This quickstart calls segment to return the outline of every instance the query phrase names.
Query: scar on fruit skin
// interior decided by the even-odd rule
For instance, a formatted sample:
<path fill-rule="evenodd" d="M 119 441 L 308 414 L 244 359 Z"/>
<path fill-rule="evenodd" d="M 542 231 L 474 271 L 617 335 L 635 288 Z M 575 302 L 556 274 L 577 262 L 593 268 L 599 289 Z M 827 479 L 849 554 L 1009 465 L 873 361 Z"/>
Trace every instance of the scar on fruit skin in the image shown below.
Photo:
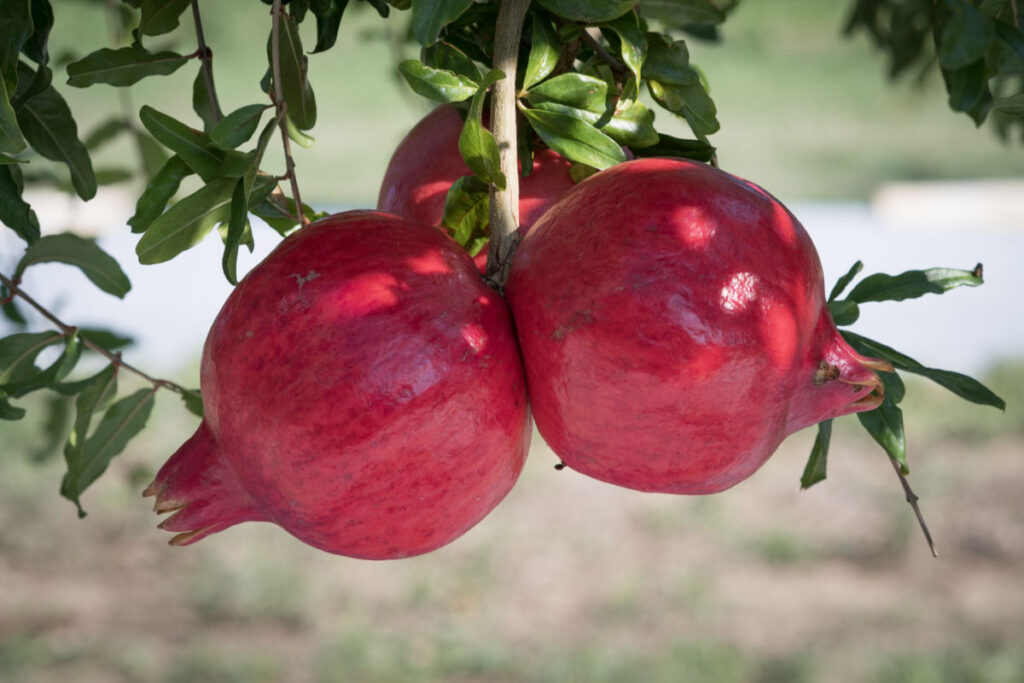
<path fill-rule="evenodd" d="M 289 277 L 295 277 L 300 293 L 304 285 L 320 276 L 321 275 L 314 270 L 310 270 L 305 276 L 295 273 L 290 274 Z"/>

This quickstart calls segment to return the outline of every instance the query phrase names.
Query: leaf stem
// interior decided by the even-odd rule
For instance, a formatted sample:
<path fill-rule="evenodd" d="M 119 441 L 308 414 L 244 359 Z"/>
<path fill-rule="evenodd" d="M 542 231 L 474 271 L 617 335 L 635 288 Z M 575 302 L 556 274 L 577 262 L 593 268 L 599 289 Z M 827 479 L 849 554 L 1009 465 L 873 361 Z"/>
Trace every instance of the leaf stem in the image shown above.
<path fill-rule="evenodd" d="M 490 243 L 487 264 L 487 280 L 497 291 L 502 291 L 509 275 L 513 255 L 519 243 L 519 183 L 516 122 L 516 75 L 519 45 L 529 0 L 502 0 L 497 18 L 492 67 L 504 72 L 506 77 L 496 82 L 492 90 L 491 129 L 498 143 L 500 168 L 506 179 L 506 190 L 499 190 L 492 184 L 490 192 Z"/>
<path fill-rule="evenodd" d="M 890 457 L 890 461 L 898 477 L 906 495 L 906 499 L 913 509 L 933 557 L 938 557 L 931 534 L 918 504 L 919 497 L 914 493 L 902 471 L 900 464 L 894 459 Z"/>
<path fill-rule="evenodd" d="M 199 9 L 198 0 L 191 0 L 191 4 L 198 46 L 198 53 L 202 63 L 202 71 L 205 82 L 211 109 L 215 121 L 219 121 L 223 115 L 216 94 L 212 66 L 213 53 L 207 45 L 205 41 Z"/>
<path fill-rule="evenodd" d="M 274 90 L 271 98 L 278 113 L 277 119 L 281 134 L 286 164 L 286 175 L 289 179 L 296 208 L 297 218 L 304 227 L 309 221 L 305 214 L 296 177 L 295 166 L 291 151 L 290 139 L 288 134 L 286 121 L 287 109 L 283 94 L 283 85 L 281 81 L 280 54 L 280 20 L 283 13 L 281 0 L 274 0 L 272 8 L 272 26 L 271 43 L 272 71 Z"/>
<path fill-rule="evenodd" d="M 123 360 L 119 352 L 112 352 L 82 336 L 82 342 L 85 347 L 108 359 L 118 369 L 122 368 L 135 374 L 153 385 L 154 389 L 165 388 L 184 396 L 188 391 L 176 383 L 166 380 L 153 377 Z M 17 296 L 23 300 L 57 328 L 65 337 L 74 333 L 78 328 L 66 324 L 24 291 L 17 283 L 0 273 L 0 282 L 5 286 L 12 297 Z"/>

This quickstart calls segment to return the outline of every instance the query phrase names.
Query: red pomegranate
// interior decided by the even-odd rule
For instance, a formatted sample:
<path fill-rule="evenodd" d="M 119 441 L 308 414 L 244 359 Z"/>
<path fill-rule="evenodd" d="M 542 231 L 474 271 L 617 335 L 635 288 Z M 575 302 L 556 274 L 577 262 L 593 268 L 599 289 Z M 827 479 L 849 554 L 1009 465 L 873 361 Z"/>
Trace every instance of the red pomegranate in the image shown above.
<path fill-rule="evenodd" d="M 532 409 L 541 435 L 568 466 L 598 479 L 638 490 L 696 494 L 724 490 L 755 472 L 789 433 L 829 418 L 878 407 L 883 389 L 875 370 L 887 369 L 887 363 L 858 356 L 841 338 L 826 308 L 820 262 L 808 234 L 784 206 L 758 186 L 703 164 L 673 159 L 644 159 L 621 164 L 588 178 L 566 194 L 535 224 L 518 249 L 506 291 L 516 324 L 526 368 Z"/>
<path fill-rule="evenodd" d="M 354 211 L 323 218 L 288 237 L 236 287 L 215 320 L 204 347 L 201 372 L 205 417 L 197 432 L 164 465 L 144 495 L 156 495 L 156 512 L 178 511 L 160 526 L 176 533 L 173 545 L 187 545 L 239 522 L 259 520 L 276 523 L 306 543 L 332 553 L 371 559 L 397 558 L 428 552 L 456 539 L 483 518 L 511 489 L 523 465 L 531 432 L 523 372 L 508 310 L 500 297 L 483 284 L 469 257 L 447 236 L 429 226 L 376 212 Z"/>
<path fill-rule="evenodd" d="M 443 217 L 445 198 L 450 187 L 457 179 L 471 173 L 458 151 L 458 140 L 463 124 L 462 117 L 453 105 L 443 105 L 434 109 L 410 131 L 396 149 L 388 165 L 379 194 L 377 206 L 378 210 L 436 226 L 440 224 Z M 520 232 L 524 234 L 546 209 L 575 184 L 570 175 L 570 162 L 547 147 L 535 151 L 532 173 L 520 179 Z M 478 258 L 486 260 L 485 248 Z"/>

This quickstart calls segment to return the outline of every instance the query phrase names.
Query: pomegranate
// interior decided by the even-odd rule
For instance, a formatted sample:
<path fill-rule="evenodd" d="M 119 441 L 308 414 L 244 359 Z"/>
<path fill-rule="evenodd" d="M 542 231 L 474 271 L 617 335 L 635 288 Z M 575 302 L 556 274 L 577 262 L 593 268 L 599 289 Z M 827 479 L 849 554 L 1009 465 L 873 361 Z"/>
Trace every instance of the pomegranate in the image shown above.
<path fill-rule="evenodd" d="M 759 468 L 789 433 L 829 418 L 878 407 L 883 389 L 875 370 L 891 369 L 886 362 L 861 357 L 842 340 L 826 307 L 821 266 L 811 240 L 793 214 L 758 186 L 703 164 L 675 159 L 643 159 L 620 164 L 584 180 L 550 208 L 527 234 L 517 252 L 506 291 L 524 357 L 532 409 L 540 433 L 566 465 L 601 480 L 639 490 L 693 494 L 717 492 L 738 483 Z"/>
<path fill-rule="evenodd" d="M 410 131 L 396 149 L 388 165 L 379 194 L 377 206 L 378 210 L 437 226 L 443 218 L 445 198 L 450 187 L 457 179 L 471 173 L 458 151 L 458 140 L 463 124 L 462 117 L 453 105 L 443 105 L 434 109 Z M 528 176 L 520 178 L 520 232 L 524 234 L 546 209 L 575 184 L 570 175 L 570 162 L 547 147 L 535 151 L 532 171 Z M 486 260 L 486 247 L 478 255 L 478 260 Z"/>
<path fill-rule="evenodd" d="M 159 526 L 176 533 L 172 545 L 187 545 L 242 521 L 274 522 L 304 542 L 332 553 L 371 559 L 397 558 L 428 552 L 456 539 L 484 517 L 510 491 L 524 463 L 531 431 L 523 371 L 508 310 L 500 297 L 483 284 L 469 257 L 455 242 L 433 227 L 376 212 L 354 211 L 323 218 L 288 237 L 236 287 L 215 320 L 204 347 L 201 370 L 205 417 L 198 430 L 164 465 L 143 495 L 154 495 L 157 513 L 177 511 Z"/>

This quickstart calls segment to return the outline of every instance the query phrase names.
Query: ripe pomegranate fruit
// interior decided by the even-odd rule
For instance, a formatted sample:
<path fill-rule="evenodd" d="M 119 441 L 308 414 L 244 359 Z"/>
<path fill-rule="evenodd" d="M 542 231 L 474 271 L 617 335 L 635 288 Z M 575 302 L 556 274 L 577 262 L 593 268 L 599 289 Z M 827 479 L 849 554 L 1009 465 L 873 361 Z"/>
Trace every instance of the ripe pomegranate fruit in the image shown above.
<path fill-rule="evenodd" d="M 523 372 L 509 313 L 503 300 L 483 283 L 467 254 L 447 236 L 432 227 L 377 212 L 354 211 L 323 218 L 288 237 L 236 287 L 215 320 L 204 347 L 201 370 L 205 417 L 197 432 L 164 465 L 143 495 L 154 495 L 157 513 L 176 511 L 160 527 L 177 533 L 171 544 L 187 545 L 239 522 L 255 520 L 275 522 L 306 543 L 332 553 L 371 559 L 397 558 L 428 552 L 457 538 L 484 517 L 509 491 L 523 468 L 531 429 Z"/>
<path fill-rule="evenodd" d="M 891 369 L 885 362 L 861 357 L 842 340 L 826 308 L 821 267 L 811 240 L 793 214 L 758 186 L 706 165 L 674 159 L 642 159 L 618 165 L 582 181 L 544 214 L 520 244 L 506 289 L 526 366 L 531 406 L 541 435 L 569 467 L 604 481 L 639 490 L 695 494 L 722 491 L 754 473 L 789 433 L 829 418 L 878 407 L 883 387 L 874 370 Z"/>
<path fill-rule="evenodd" d="M 380 189 L 377 206 L 378 210 L 436 226 L 440 224 L 443 217 L 445 199 L 450 186 L 460 177 L 471 174 L 458 151 L 458 140 L 463 124 L 462 117 L 453 105 L 440 105 L 425 117 L 409 132 L 396 149 L 389 163 Z M 520 233 L 524 234 L 546 209 L 575 184 L 570 175 L 570 162 L 547 147 L 535 151 L 532 171 L 527 177 L 520 177 Z M 478 266 L 486 260 L 486 247 L 477 256 Z"/>

